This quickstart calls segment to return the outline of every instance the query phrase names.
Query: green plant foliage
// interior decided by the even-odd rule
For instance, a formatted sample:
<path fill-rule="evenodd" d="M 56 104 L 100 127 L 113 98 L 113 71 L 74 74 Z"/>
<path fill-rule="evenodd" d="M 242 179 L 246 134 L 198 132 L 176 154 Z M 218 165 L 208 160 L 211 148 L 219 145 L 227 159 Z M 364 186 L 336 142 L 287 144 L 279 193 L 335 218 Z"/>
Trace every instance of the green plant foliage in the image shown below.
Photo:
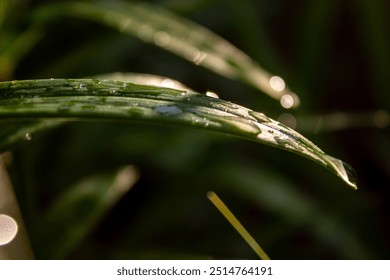
<path fill-rule="evenodd" d="M 31 243 L 36 258 L 103 259 L 257 259 L 256 255 L 215 210 L 205 196 L 211 189 L 217 193 L 274 259 L 387 259 L 389 250 L 388 235 L 390 148 L 389 144 L 390 102 L 388 73 L 390 37 L 388 5 L 384 0 L 343 1 L 201 0 L 188 1 L 168 0 L 141 1 L 123 0 L 34 1 L 0 0 L 0 79 L 1 85 L 0 110 L 0 155 L 13 186 L 8 192 L 15 192 Z M 311 159 L 333 171 L 353 186 L 355 182 L 349 168 L 344 163 L 325 154 L 300 134 L 315 142 L 328 153 L 344 159 L 356 169 L 359 179 L 359 191 L 353 192 L 340 186 L 343 182 L 309 160 L 283 151 L 285 149 Z M 112 196 L 112 188 L 124 165 L 137 169 L 138 179 L 132 188 Z M 21 258 L 24 252 L 10 243 L 0 255 Z M 219 94 L 220 100 L 202 93 L 207 91 Z M 258 142 L 284 149 L 272 149 Z M 169 89 L 174 83 L 178 89 Z"/>
<path fill-rule="evenodd" d="M 352 168 L 348 165 L 339 160 L 327 155 L 319 148 L 298 133 L 284 125 L 269 118 L 265 115 L 235 104 L 189 91 L 158 87 L 140 85 L 119 81 L 115 82 L 95 80 L 50 79 L 52 80 L 40 80 L 0 82 L 0 117 L 8 121 L 26 118 L 60 118 L 125 120 L 163 124 L 172 124 L 193 126 L 236 136 L 270 145 L 296 153 L 309 158 L 324 166 L 336 174 L 352 187 L 356 188 L 356 177 Z M 17 130 L 15 134 L 22 135 Z M 4 139 L 9 143 L 9 138 Z"/>
<path fill-rule="evenodd" d="M 102 1 L 97 3 L 75 2 L 63 3 L 45 7 L 36 13 L 36 18 L 46 20 L 54 15 L 63 15 L 96 21 L 113 27 L 120 31 L 137 37 L 146 42 L 154 44 L 180 56 L 198 65 L 202 66 L 223 76 L 240 80 L 262 91 L 275 99 L 280 100 L 284 97 L 291 99 L 292 103 L 289 107 L 293 107 L 299 105 L 299 98 L 284 85 L 275 87 L 271 81 L 273 76 L 261 67 L 247 55 L 219 36 L 207 29 L 191 21 L 174 14 L 165 9 L 141 2 L 107 1 Z"/>
<path fill-rule="evenodd" d="M 50 227 L 50 231 L 43 230 L 38 232 L 39 236 L 37 250 L 43 257 L 60 259 L 64 258 L 82 242 L 98 224 L 103 216 L 127 193 L 138 179 L 138 174 L 136 169 L 131 166 L 126 166 L 116 171 L 105 174 L 97 174 L 85 179 L 68 188 L 65 193 L 61 194 L 58 199 L 48 211 L 43 219 L 41 228 L 45 228 Z"/>

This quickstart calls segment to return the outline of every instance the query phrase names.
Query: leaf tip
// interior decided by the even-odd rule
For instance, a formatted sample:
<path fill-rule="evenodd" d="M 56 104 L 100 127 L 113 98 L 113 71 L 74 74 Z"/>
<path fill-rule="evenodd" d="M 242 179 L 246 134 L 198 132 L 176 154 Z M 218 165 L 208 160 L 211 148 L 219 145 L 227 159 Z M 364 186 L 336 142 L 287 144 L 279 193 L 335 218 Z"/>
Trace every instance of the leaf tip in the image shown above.
<path fill-rule="evenodd" d="M 344 162 L 342 162 L 343 167 L 345 172 L 346 178 L 344 178 L 348 185 L 352 187 L 355 190 L 357 190 L 357 177 L 356 172 L 353 168 L 353 167 L 348 164 Z"/>
<path fill-rule="evenodd" d="M 356 190 L 357 190 L 357 177 L 356 172 L 352 166 L 336 158 L 329 156 L 327 156 L 328 162 L 332 167 L 329 166 L 330 168 L 351 187 Z"/>

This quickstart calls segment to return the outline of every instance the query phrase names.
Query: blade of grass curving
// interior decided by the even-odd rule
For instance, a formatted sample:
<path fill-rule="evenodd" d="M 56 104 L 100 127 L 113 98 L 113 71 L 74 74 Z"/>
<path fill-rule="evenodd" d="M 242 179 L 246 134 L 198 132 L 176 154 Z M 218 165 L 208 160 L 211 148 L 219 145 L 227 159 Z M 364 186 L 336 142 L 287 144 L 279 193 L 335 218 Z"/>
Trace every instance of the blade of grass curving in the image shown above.
<path fill-rule="evenodd" d="M 227 101 L 188 91 L 161 87 L 149 86 L 117 81 L 82 79 L 52 79 L 48 80 L 33 80 L 0 82 L 0 118 L 4 121 L 49 118 L 57 118 L 95 120 L 117 120 L 172 125 L 183 125 L 231 135 L 266 144 L 290 151 L 306 157 L 324 166 L 336 174 L 352 187 L 356 189 L 356 179 L 352 168 L 343 162 L 326 154 L 314 144 L 292 129 L 259 113 Z M 4 145 L 1 149 L 6 149 Z"/>
<path fill-rule="evenodd" d="M 44 6 L 36 12 L 35 17 L 39 19 L 49 19 L 54 16 L 64 15 L 91 20 L 113 27 L 124 33 L 130 34 L 148 43 L 152 43 L 164 49 L 228 78 L 240 80 L 262 91 L 271 97 L 280 101 L 285 108 L 297 107 L 299 103 L 299 97 L 289 89 L 281 78 L 270 74 L 248 56 L 224 39 L 206 28 L 194 22 L 179 16 L 168 10 L 142 2 L 105 1 L 95 3 L 77 2 L 69 2 Z"/>
<path fill-rule="evenodd" d="M 10 148 L 14 145 L 23 141 L 27 141 L 31 140 L 32 136 L 36 133 L 47 130 L 51 128 L 54 128 L 63 124 L 66 123 L 66 120 L 60 119 L 41 119 L 43 120 L 31 121 L 7 121 L 6 123 L 0 122 L 1 131 L 0 132 L 0 147 L 6 147 Z"/>
<path fill-rule="evenodd" d="M 54 202 L 52 206 L 47 212 L 40 227 L 38 227 L 39 245 L 37 247 L 40 251 L 38 253 L 40 258 L 62 259 L 67 258 L 68 254 L 76 249 L 104 217 L 107 213 L 133 186 L 138 180 L 139 175 L 137 169 L 132 166 L 127 166 L 113 172 L 93 175 L 90 177 L 86 178 L 72 186 Z"/>
<path fill-rule="evenodd" d="M 16 66 L 23 57 L 40 41 L 43 36 L 43 32 L 39 26 L 31 26 L 15 38 L 12 36 L 7 36 L 8 34 L 2 34 L 0 29 L 0 37 L 3 37 L 4 43 L 0 41 L 0 80 L 7 80 L 12 76 Z"/>
<path fill-rule="evenodd" d="M 9 122 L 1 125 L 2 128 L 0 132 L 0 147 L 12 147 L 13 143 L 18 143 L 25 140 L 30 141 L 35 134 L 48 129 L 58 127 L 67 122 L 63 119 L 43 119 L 38 121 L 25 121 Z M 116 73 L 111 73 L 103 74 L 91 77 L 91 78 L 103 80 L 114 80 L 145 85 L 149 85 L 173 88 L 183 90 L 192 90 L 176 80 L 161 76 L 143 73 L 126 73 L 118 72 Z"/>
<path fill-rule="evenodd" d="M 119 72 L 115 72 L 117 73 L 112 73 L 96 75 L 91 78 L 102 80 L 112 80 L 132 83 L 144 85 L 149 85 L 163 87 L 171 88 L 181 90 L 194 91 L 188 87 L 180 82 L 176 80 L 163 76 L 156 75 L 152 74 L 143 73 Z"/>

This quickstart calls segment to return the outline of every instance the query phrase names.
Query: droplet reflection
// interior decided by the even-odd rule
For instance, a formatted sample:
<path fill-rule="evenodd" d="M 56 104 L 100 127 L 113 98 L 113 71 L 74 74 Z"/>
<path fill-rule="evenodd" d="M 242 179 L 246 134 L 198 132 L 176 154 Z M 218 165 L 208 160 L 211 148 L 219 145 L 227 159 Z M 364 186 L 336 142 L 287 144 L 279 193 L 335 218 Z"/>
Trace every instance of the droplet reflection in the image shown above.
<path fill-rule="evenodd" d="M 206 94 L 206 96 L 219 99 L 219 97 L 216 93 L 209 91 L 207 91 Z"/>
<path fill-rule="evenodd" d="M 287 109 L 291 108 L 295 106 L 295 102 L 294 97 L 290 94 L 285 94 L 281 97 L 280 102 L 282 106 L 283 107 Z"/>
<path fill-rule="evenodd" d="M 207 53 L 203 52 L 198 52 L 196 56 L 191 60 L 197 65 L 201 64 L 203 60 L 207 57 Z"/>
<path fill-rule="evenodd" d="M 283 113 L 285 114 L 280 115 L 278 119 L 278 121 L 291 128 L 292 129 L 296 129 L 297 125 L 297 121 L 294 115 L 287 113 Z"/>
<path fill-rule="evenodd" d="M 154 109 L 154 111 L 160 114 L 167 115 L 175 115 L 183 113 L 183 111 L 178 107 L 173 105 L 171 106 L 159 106 Z"/>
<path fill-rule="evenodd" d="M 160 31 L 156 33 L 153 38 L 155 44 L 161 47 L 164 47 L 168 45 L 171 39 L 170 35 L 166 32 L 162 31 Z"/>
<path fill-rule="evenodd" d="M 9 243 L 14 239 L 16 235 L 18 230 L 18 226 L 15 220 L 11 217 L 7 215 L 1 214 L 0 217 L 0 246 L 5 245 Z"/>
<path fill-rule="evenodd" d="M 280 92 L 284 90 L 286 86 L 284 81 L 281 77 L 277 76 L 272 76 L 269 81 L 269 83 L 272 89 L 276 91 Z"/>
<path fill-rule="evenodd" d="M 351 186 L 357 189 L 357 185 L 358 181 L 357 174 L 353 167 L 350 165 L 344 162 L 342 162 L 344 168 L 346 172 L 348 180 Z"/>
<path fill-rule="evenodd" d="M 127 18 L 127 19 L 122 21 L 120 27 L 119 27 L 121 32 L 124 33 L 128 31 L 129 27 L 133 24 L 131 19 Z"/>
<path fill-rule="evenodd" d="M 373 119 L 374 125 L 379 128 L 384 128 L 390 125 L 390 113 L 385 110 L 377 110 L 374 114 Z"/>
<path fill-rule="evenodd" d="M 172 88 L 176 88 L 176 85 L 174 81 L 170 79 L 163 79 L 161 82 L 161 86 L 164 87 Z"/>

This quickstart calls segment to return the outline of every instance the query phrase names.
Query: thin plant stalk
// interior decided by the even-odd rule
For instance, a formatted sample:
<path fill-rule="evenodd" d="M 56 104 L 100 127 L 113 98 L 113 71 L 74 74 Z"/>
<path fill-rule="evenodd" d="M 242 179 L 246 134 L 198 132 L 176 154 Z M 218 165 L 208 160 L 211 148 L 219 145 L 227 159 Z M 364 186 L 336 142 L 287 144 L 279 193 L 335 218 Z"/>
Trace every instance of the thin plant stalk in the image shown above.
<path fill-rule="evenodd" d="M 224 203 L 214 192 L 211 191 L 207 193 L 207 197 L 228 221 L 237 231 L 254 251 L 258 255 L 260 259 L 265 260 L 271 260 L 265 252 L 256 241 L 239 221 Z"/>

